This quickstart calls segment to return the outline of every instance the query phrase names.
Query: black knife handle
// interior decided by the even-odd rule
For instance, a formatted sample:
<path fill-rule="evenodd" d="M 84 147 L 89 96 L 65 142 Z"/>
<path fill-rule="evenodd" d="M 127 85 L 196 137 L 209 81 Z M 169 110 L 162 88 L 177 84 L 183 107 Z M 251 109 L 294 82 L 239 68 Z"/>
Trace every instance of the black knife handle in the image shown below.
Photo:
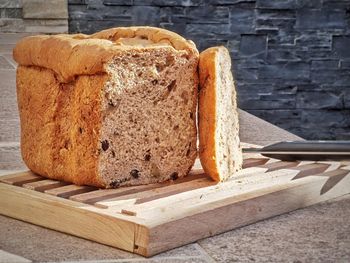
<path fill-rule="evenodd" d="M 286 161 L 303 160 L 319 161 L 326 160 L 336 161 L 345 160 L 350 160 L 350 141 L 291 141 L 293 142 L 283 141 L 285 142 L 280 142 L 266 146 L 261 149 L 261 154 L 265 156 L 282 160 Z"/>

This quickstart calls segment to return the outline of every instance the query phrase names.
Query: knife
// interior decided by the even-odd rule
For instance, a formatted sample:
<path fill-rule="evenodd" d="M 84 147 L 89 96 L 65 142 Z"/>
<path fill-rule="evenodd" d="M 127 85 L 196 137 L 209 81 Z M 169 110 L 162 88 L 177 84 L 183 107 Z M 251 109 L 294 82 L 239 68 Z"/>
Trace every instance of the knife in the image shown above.
<path fill-rule="evenodd" d="M 284 141 L 271 144 L 261 148 L 243 148 L 243 153 L 259 153 L 264 156 L 277 159 L 284 161 L 306 160 L 315 161 L 337 161 L 350 160 L 350 141 Z"/>

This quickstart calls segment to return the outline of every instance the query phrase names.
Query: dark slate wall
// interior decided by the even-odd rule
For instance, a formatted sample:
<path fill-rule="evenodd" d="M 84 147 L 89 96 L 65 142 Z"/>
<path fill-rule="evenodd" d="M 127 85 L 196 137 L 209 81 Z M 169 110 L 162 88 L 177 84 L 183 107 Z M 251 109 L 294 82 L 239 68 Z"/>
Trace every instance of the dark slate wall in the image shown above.
<path fill-rule="evenodd" d="M 177 32 L 195 41 L 200 51 L 214 45 L 224 45 L 230 49 L 233 60 L 234 70 L 239 97 L 239 104 L 241 108 L 292 132 L 309 139 L 350 139 L 350 0 L 178 0 L 95 0 L 69 0 L 69 26 L 71 32 L 91 33 L 103 29 L 116 26 L 147 25 L 160 26 Z"/>

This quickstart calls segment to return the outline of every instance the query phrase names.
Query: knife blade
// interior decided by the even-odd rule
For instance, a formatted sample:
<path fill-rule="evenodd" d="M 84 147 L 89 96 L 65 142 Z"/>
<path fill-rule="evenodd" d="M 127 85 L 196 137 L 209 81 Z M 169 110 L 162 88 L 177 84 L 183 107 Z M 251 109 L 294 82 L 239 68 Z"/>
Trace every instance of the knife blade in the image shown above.
<path fill-rule="evenodd" d="M 271 144 L 261 148 L 243 148 L 243 153 L 259 153 L 267 157 L 278 159 L 284 161 L 306 160 L 315 161 L 337 161 L 350 160 L 350 141 L 284 141 Z"/>

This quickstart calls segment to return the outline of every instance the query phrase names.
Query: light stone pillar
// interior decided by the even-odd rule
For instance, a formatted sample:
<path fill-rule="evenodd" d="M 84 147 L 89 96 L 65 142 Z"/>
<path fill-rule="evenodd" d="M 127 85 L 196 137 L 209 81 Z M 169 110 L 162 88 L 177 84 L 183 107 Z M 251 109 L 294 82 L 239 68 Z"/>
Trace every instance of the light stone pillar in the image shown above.
<path fill-rule="evenodd" d="M 0 13 L 5 14 L 0 17 L 0 32 L 11 32 L 56 33 L 64 33 L 68 32 L 68 7 L 67 0 L 0 0 Z"/>

